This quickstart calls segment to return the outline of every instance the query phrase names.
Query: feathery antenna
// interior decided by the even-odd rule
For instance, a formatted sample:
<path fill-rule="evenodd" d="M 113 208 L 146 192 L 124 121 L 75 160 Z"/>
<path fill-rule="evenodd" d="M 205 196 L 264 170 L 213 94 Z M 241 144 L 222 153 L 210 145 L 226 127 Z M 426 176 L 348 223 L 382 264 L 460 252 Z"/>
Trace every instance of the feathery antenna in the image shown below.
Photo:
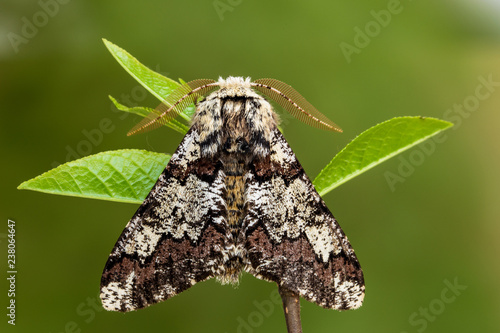
<path fill-rule="evenodd" d="M 197 99 L 206 95 L 218 85 L 216 81 L 209 79 L 198 79 L 183 84 L 177 88 L 151 113 L 131 129 L 127 134 L 128 136 L 146 132 L 164 125 L 173 119 L 191 104 L 195 103 Z"/>
<path fill-rule="evenodd" d="M 253 89 L 257 90 L 277 103 L 296 118 L 307 124 L 321 129 L 332 130 L 342 132 L 342 129 L 317 110 L 314 106 L 309 103 L 303 96 L 290 86 L 278 80 L 267 78 L 259 79 L 251 83 Z"/>

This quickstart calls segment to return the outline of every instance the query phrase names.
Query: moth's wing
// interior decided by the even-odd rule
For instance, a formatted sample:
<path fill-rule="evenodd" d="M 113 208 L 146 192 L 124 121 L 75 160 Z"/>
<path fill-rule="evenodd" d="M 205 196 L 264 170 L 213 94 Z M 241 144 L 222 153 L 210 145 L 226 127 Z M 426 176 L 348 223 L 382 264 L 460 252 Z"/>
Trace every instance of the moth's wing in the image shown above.
<path fill-rule="evenodd" d="M 358 308 L 362 305 L 364 294 L 364 280 L 362 271 L 356 256 L 348 240 L 335 219 L 313 186 L 282 134 L 276 128 L 270 147 L 270 155 L 254 161 L 247 176 L 246 182 L 247 186 L 246 195 L 248 213 L 243 223 L 243 230 L 249 261 L 246 270 L 259 278 L 276 282 L 306 299 L 323 307 L 341 310 Z"/>
<path fill-rule="evenodd" d="M 228 230 L 223 196 L 224 186 L 224 175 L 221 162 L 200 158 L 199 134 L 192 128 L 186 135 L 177 150 L 147 197 L 125 228 L 117 242 L 106 264 L 101 281 L 101 298 L 103 306 L 108 310 L 121 311 L 125 312 L 145 307 L 169 298 L 189 288 L 195 283 L 217 275 L 220 268 Z"/>

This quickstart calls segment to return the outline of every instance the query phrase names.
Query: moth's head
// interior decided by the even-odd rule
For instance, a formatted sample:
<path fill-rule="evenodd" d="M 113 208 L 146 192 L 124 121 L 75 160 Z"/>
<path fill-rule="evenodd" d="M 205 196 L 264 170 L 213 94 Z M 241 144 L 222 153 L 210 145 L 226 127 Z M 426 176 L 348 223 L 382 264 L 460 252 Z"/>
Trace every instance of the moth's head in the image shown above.
<path fill-rule="evenodd" d="M 249 77 L 245 78 L 241 77 L 236 77 L 230 76 L 225 79 L 221 78 L 220 76 L 217 82 L 217 83 L 222 90 L 222 88 L 226 88 L 228 89 L 242 87 L 247 88 L 251 88 L 251 78 Z"/>
<path fill-rule="evenodd" d="M 230 76 L 224 79 L 220 76 L 216 84 L 220 87 L 218 95 L 221 97 L 248 97 L 249 95 L 253 95 L 253 91 L 251 89 L 251 81 L 250 77 L 245 78 L 241 77 L 234 77 Z"/>

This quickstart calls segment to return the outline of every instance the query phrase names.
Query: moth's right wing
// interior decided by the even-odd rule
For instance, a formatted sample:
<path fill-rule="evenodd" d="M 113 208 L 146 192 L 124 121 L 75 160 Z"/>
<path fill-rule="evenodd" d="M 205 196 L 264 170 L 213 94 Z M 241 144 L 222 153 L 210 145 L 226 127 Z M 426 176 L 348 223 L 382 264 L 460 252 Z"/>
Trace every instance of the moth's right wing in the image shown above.
<path fill-rule="evenodd" d="M 269 157 L 254 160 L 246 177 L 246 196 L 248 212 L 243 223 L 244 238 L 249 260 L 246 270 L 255 276 L 278 284 L 323 307 L 341 310 L 354 309 L 360 307 L 363 301 L 365 288 L 363 274 L 356 256 L 347 238 L 326 205 L 317 192 L 281 133 L 275 128 Z"/>
<path fill-rule="evenodd" d="M 199 135 L 195 129 L 191 128 L 147 197 L 125 228 L 117 242 L 106 264 L 101 281 L 101 298 L 103 306 L 108 310 L 125 312 L 142 308 L 167 299 L 187 289 L 196 283 L 219 274 L 225 245 L 230 234 L 225 217 L 225 207 L 223 198 L 224 184 L 224 176 L 221 161 L 200 158 Z"/>

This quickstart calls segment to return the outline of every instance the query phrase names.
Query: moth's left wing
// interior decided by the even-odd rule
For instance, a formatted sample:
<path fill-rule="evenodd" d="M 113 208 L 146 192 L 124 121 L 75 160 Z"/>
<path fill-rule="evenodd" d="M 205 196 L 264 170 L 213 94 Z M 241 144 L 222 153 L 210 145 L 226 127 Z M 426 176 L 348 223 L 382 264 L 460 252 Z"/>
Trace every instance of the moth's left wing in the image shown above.
<path fill-rule="evenodd" d="M 257 277 L 274 282 L 325 308 L 332 308 L 340 310 L 360 308 L 364 297 L 364 282 L 362 270 L 350 244 L 337 222 L 317 192 L 281 133 L 276 128 L 270 147 L 270 153 L 267 157 L 256 159 L 251 166 L 246 178 L 246 186 L 247 214 L 243 223 L 243 232 L 246 239 L 245 246 L 248 252 L 249 263 L 245 269 Z"/>
<path fill-rule="evenodd" d="M 114 248 L 106 264 L 101 281 L 101 299 L 105 309 L 124 312 L 139 309 L 169 298 L 189 288 L 194 284 L 219 274 L 227 240 L 231 236 L 225 220 L 224 185 L 224 173 L 220 161 L 200 157 L 199 135 L 195 129 L 191 128 L 147 197 L 125 228 Z"/>

